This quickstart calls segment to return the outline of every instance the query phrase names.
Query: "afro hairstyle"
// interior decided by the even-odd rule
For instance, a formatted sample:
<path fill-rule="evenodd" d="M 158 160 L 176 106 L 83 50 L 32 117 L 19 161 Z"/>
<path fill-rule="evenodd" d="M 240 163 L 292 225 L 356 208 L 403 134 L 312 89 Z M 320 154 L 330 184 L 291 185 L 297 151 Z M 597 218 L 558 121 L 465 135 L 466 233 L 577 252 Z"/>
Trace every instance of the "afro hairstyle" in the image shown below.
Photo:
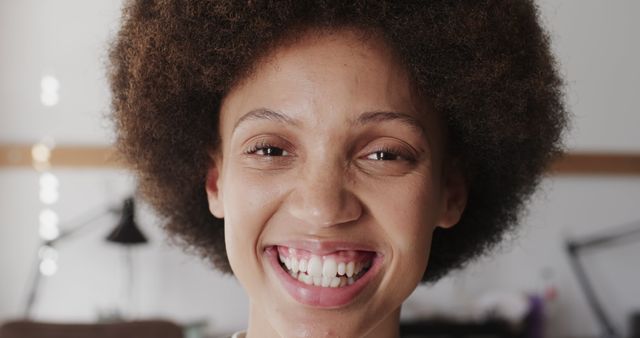
<path fill-rule="evenodd" d="M 209 153 L 219 145 L 218 118 L 221 101 L 234 84 L 247 77 L 260 58 L 302 30 L 352 28 L 375 33 L 396 53 L 435 112 L 441 115 L 447 130 L 447 151 L 458 160 L 466 179 L 469 194 L 465 211 L 456 227 L 435 230 L 428 267 L 422 281 L 434 281 L 491 249 L 517 224 L 525 202 L 534 190 L 550 161 L 561 152 L 562 134 L 568 122 L 563 100 L 563 85 L 550 49 L 549 36 L 541 26 L 538 9 L 532 0 L 391 1 L 381 0 L 287 0 L 283 1 L 251 0 L 133 0 L 125 3 L 121 28 L 111 45 L 109 74 L 112 94 L 113 119 L 117 130 L 117 147 L 138 178 L 140 192 L 159 214 L 165 229 L 178 242 L 212 262 L 220 271 L 231 272 L 225 249 L 223 220 L 210 215 L 205 188 L 205 179 L 212 160 Z"/>

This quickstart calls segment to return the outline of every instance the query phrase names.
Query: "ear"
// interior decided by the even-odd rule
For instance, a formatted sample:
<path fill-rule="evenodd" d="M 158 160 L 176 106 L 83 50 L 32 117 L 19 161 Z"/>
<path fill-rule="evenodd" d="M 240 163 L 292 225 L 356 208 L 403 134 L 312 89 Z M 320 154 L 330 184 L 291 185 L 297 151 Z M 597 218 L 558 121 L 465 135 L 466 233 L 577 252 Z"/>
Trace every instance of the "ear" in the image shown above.
<path fill-rule="evenodd" d="M 452 161 L 444 172 L 443 201 L 443 207 L 440 219 L 437 225 L 443 228 L 449 228 L 458 223 L 466 206 L 468 195 L 468 186 L 464 175 L 456 160 Z"/>
<path fill-rule="evenodd" d="M 209 207 L 210 212 L 216 217 L 221 219 L 224 218 L 224 209 L 223 205 L 222 192 L 220 188 L 220 184 L 221 180 L 220 169 L 222 164 L 221 157 L 212 154 L 212 160 L 209 168 L 207 172 L 206 181 L 206 188 L 207 196 Z"/>

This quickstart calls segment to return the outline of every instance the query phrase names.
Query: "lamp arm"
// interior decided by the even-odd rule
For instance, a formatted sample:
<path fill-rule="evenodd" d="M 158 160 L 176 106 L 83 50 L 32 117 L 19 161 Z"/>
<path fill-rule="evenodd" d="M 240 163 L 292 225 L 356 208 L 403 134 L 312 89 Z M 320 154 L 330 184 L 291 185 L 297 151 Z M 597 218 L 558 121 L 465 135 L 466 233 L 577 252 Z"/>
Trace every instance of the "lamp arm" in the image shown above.
<path fill-rule="evenodd" d="M 590 308 L 600 324 L 602 330 L 604 330 L 604 338 L 619 338 L 620 336 L 615 329 L 610 318 L 607 315 L 602 305 L 598 299 L 592 285 L 589 280 L 584 268 L 579 259 L 577 247 L 568 242 L 566 247 L 569 257 L 570 265 L 577 278 L 577 280 L 585 296 Z"/>
<path fill-rule="evenodd" d="M 615 329 L 613 324 L 596 295 L 595 291 L 581 262 L 579 255 L 580 251 L 597 247 L 618 244 L 625 244 L 640 238 L 640 222 L 636 222 L 620 226 L 606 232 L 580 240 L 568 240 L 565 247 L 569 257 L 569 261 L 572 269 L 591 309 L 599 322 L 601 327 L 605 332 L 606 338 L 616 338 L 621 336 Z"/>
<path fill-rule="evenodd" d="M 99 219 L 107 215 L 121 212 L 121 208 L 117 207 L 108 207 L 108 208 L 100 210 L 82 218 L 78 221 L 73 222 L 75 225 L 68 227 L 55 239 L 42 242 L 38 249 L 40 249 L 46 246 L 53 246 L 69 239 L 75 236 L 83 230 L 89 228 Z M 29 319 L 34 305 L 37 299 L 38 291 L 41 281 L 41 274 L 39 270 L 41 259 L 37 253 L 36 257 L 35 266 L 31 280 L 31 284 L 27 298 L 24 311 L 24 317 Z"/>
<path fill-rule="evenodd" d="M 118 207 L 110 207 L 93 213 L 85 217 L 80 220 L 72 223 L 76 225 L 65 227 L 66 229 L 62 231 L 58 237 L 50 241 L 46 241 L 42 244 L 52 246 L 59 243 L 67 240 L 72 237 L 76 236 L 83 230 L 90 228 L 94 223 L 96 221 L 109 214 L 116 214 L 120 213 L 122 209 Z"/>
<path fill-rule="evenodd" d="M 578 240 L 570 240 L 569 244 L 575 248 L 575 250 L 582 250 L 594 247 L 601 246 L 611 245 L 617 242 L 621 244 L 628 242 L 638 240 L 634 237 L 640 235 L 640 222 L 636 222 L 632 223 L 629 223 L 601 233 L 593 236 Z"/>

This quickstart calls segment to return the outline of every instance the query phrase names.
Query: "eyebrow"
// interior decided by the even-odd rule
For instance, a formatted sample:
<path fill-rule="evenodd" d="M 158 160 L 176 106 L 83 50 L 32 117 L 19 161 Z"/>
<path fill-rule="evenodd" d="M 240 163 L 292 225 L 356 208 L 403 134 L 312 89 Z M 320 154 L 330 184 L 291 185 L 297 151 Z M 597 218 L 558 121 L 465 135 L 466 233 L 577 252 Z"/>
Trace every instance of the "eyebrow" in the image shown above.
<path fill-rule="evenodd" d="M 372 123 L 390 121 L 397 121 L 407 125 L 424 135 L 427 134 L 423 124 L 416 118 L 407 114 L 398 112 L 382 111 L 364 112 L 354 120 L 350 120 L 348 123 L 354 126 L 363 126 Z M 233 132 L 243 122 L 251 120 L 268 120 L 296 126 L 300 126 L 300 121 L 289 116 L 266 108 L 259 108 L 249 112 L 240 117 L 233 127 Z"/>
<path fill-rule="evenodd" d="M 292 125 L 296 126 L 300 125 L 299 121 L 288 116 L 284 114 L 280 113 L 264 108 L 260 108 L 251 111 L 247 113 L 240 117 L 233 127 L 233 131 L 242 123 L 246 121 L 253 120 L 269 120 Z"/>
<path fill-rule="evenodd" d="M 389 121 L 397 121 L 405 124 L 414 129 L 423 135 L 427 135 L 425 128 L 421 122 L 416 118 L 408 114 L 398 112 L 380 111 L 374 111 L 372 112 L 366 112 L 360 115 L 352 124 L 359 125 L 365 125 L 371 123 Z"/>

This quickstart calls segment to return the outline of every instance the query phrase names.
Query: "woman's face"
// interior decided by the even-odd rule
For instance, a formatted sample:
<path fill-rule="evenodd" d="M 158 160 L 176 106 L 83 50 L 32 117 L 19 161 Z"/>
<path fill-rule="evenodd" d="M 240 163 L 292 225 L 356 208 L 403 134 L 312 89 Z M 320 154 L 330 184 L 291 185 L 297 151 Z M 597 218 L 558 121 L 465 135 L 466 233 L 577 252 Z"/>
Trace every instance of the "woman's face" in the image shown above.
<path fill-rule="evenodd" d="M 260 62 L 251 76 L 233 88 L 224 99 L 220 113 L 221 146 L 206 180 L 211 213 L 225 220 L 226 247 L 232 269 L 250 297 L 249 336 L 316 337 L 387 337 L 397 335 L 399 307 L 418 284 L 426 269 L 432 234 L 436 226 L 449 226 L 457 222 L 461 211 L 460 194 L 450 178 L 443 176 L 442 128 L 438 119 L 412 90 L 407 72 L 398 64 L 382 42 L 374 39 L 364 40 L 354 32 L 343 31 L 330 34 L 310 35 L 292 44 L 278 49 Z"/>

